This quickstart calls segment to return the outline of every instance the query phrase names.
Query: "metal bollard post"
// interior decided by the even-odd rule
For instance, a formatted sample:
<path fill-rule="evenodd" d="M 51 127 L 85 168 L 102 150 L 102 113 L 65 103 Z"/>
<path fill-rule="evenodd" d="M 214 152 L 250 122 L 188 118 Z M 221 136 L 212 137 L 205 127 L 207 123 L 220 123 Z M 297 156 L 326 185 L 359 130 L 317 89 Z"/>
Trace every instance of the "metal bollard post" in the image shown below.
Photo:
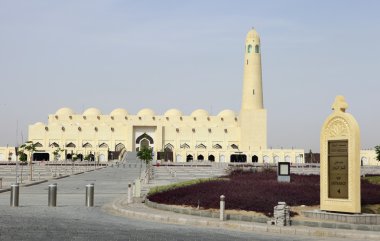
<path fill-rule="evenodd" d="M 0 178 L 0 189 L 2 189 L 2 179 L 4 178 Z"/>
<path fill-rule="evenodd" d="M 136 191 L 135 186 L 135 182 L 133 182 L 132 185 L 132 197 L 135 197 L 135 193 Z"/>
<path fill-rule="evenodd" d="M 12 207 L 18 207 L 19 205 L 19 184 L 17 183 L 15 184 L 11 184 L 11 188 L 10 205 Z"/>
<path fill-rule="evenodd" d="M 57 199 L 57 183 L 52 184 L 48 185 L 48 206 L 51 207 L 56 207 Z"/>
<path fill-rule="evenodd" d="M 220 221 L 225 221 L 225 197 L 226 196 L 222 195 L 220 197 Z"/>
<path fill-rule="evenodd" d="M 94 183 L 90 183 L 92 184 L 87 184 L 86 187 L 86 207 L 93 207 L 94 205 Z"/>
<path fill-rule="evenodd" d="M 130 203 L 132 203 L 132 185 L 130 182 L 128 185 L 127 200 L 128 205 Z"/>

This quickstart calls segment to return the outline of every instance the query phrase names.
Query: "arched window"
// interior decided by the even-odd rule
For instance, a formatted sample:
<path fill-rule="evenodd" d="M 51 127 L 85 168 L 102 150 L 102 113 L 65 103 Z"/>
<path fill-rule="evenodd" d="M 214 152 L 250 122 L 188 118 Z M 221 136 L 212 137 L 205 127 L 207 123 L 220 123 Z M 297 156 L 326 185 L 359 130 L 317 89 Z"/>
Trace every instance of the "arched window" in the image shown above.
<path fill-rule="evenodd" d="M 204 156 L 202 155 L 198 155 L 197 159 L 202 161 L 203 159 L 204 161 Z"/>
<path fill-rule="evenodd" d="M 255 53 L 260 53 L 260 49 L 259 45 L 256 45 L 255 48 Z"/>
<path fill-rule="evenodd" d="M 248 53 L 251 53 L 252 51 L 252 45 L 248 45 L 247 50 Z"/>

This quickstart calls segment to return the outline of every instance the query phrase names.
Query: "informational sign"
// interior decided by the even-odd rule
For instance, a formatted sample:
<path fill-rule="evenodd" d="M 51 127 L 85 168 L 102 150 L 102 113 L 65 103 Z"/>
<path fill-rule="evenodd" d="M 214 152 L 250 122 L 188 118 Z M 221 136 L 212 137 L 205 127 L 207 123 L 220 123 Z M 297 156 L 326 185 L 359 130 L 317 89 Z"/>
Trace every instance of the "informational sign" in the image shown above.
<path fill-rule="evenodd" d="M 328 198 L 348 199 L 348 140 L 336 140 L 332 141 L 328 141 Z"/>

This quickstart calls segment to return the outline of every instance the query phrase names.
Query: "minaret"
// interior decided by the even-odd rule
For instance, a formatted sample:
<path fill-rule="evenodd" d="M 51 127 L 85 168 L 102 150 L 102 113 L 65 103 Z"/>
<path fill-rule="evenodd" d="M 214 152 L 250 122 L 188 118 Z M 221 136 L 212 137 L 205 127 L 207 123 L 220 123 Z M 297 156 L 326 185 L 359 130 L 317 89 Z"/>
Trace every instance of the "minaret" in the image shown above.
<path fill-rule="evenodd" d="M 243 86 L 243 90 L 241 110 L 263 109 L 263 103 L 262 80 L 261 58 L 260 47 L 260 38 L 258 34 L 255 29 L 251 29 L 248 33 L 246 38 L 245 45 L 245 56 L 244 69 Z"/>
<path fill-rule="evenodd" d="M 244 74 L 243 81 L 242 102 L 240 116 L 240 151 L 248 153 L 247 159 L 249 163 L 251 156 L 256 155 L 260 156 L 258 152 L 267 148 L 267 121 L 266 111 L 263 105 L 262 77 L 261 58 L 261 51 L 260 38 L 255 29 L 251 29 L 248 33 L 245 42 Z M 260 163 L 263 160 L 259 160 Z"/>

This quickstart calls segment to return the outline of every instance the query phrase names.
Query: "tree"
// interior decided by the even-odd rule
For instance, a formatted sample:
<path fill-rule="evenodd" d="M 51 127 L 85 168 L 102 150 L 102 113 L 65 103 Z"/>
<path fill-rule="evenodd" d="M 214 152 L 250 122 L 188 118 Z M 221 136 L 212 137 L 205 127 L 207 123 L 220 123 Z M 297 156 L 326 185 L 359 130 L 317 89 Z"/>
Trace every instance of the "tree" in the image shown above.
<path fill-rule="evenodd" d="M 32 141 L 29 141 L 19 147 L 21 149 L 20 151 L 25 154 L 25 151 L 29 152 L 30 156 L 30 181 L 34 180 L 33 179 L 32 177 L 33 173 L 32 165 L 33 153 L 35 152 L 37 145 L 37 143 L 33 143 Z"/>
<path fill-rule="evenodd" d="M 145 162 L 147 165 L 151 160 L 152 162 L 153 157 L 152 156 L 152 148 L 146 147 L 142 147 L 137 153 L 137 157 L 141 160 Z"/>
<path fill-rule="evenodd" d="M 380 145 L 376 146 L 375 147 L 376 157 L 377 161 L 380 161 Z"/>
<path fill-rule="evenodd" d="M 55 160 L 59 161 L 59 159 L 62 155 L 61 156 L 60 151 L 61 153 L 65 151 L 65 149 L 61 149 L 59 146 L 53 153 Z"/>
<path fill-rule="evenodd" d="M 19 161 L 21 161 L 22 165 L 21 166 L 21 182 L 22 184 L 23 176 L 22 178 L 23 172 L 23 167 L 27 162 L 27 156 L 24 152 L 24 150 L 20 150 L 16 153 L 18 153 Z"/>

